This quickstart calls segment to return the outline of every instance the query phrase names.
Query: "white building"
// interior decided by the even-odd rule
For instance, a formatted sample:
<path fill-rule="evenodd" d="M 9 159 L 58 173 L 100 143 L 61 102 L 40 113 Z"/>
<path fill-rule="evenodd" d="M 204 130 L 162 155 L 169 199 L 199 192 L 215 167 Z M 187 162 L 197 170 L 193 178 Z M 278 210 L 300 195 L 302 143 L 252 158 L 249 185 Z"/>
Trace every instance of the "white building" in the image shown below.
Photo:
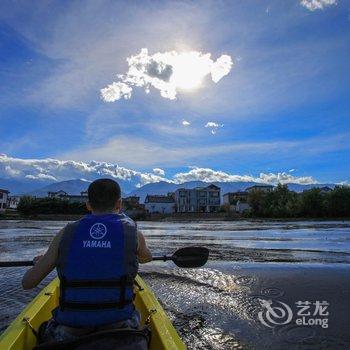
<path fill-rule="evenodd" d="M 229 206 L 229 210 L 234 212 L 241 213 L 251 208 L 247 201 L 248 199 L 248 192 L 244 191 L 238 191 L 236 192 L 231 192 L 224 194 L 223 199 L 223 204 Z"/>
<path fill-rule="evenodd" d="M 157 195 L 147 195 L 145 201 L 145 210 L 149 213 L 153 213 L 170 214 L 175 212 L 175 201 L 173 196 Z"/>
<path fill-rule="evenodd" d="M 9 197 L 8 198 L 8 202 L 7 207 L 10 209 L 17 209 L 18 205 L 20 201 L 20 196 L 11 196 Z"/>
<path fill-rule="evenodd" d="M 243 213 L 245 211 L 250 209 L 251 208 L 249 204 L 246 202 L 242 202 L 239 200 L 238 200 L 235 206 L 235 211 L 238 213 Z"/>
<path fill-rule="evenodd" d="M 8 197 L 9 191 L 2 189 L 0 189 L 0 211 L 5 211 L 7 207 Z"/>

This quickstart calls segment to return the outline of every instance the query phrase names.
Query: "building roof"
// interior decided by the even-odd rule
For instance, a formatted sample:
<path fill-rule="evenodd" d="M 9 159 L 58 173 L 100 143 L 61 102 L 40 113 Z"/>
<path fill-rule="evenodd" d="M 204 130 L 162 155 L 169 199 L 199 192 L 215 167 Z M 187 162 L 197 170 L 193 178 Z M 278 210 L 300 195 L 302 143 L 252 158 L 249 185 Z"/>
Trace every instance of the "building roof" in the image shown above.
<path fill-rule="evenodd" d="M 10 193 L 10 191 L 4 189 L 0 189 L 0 192 L 3 193 Z"/>
<path fill-rule="evenodd" d="M 251 186 L 247 188 L 246 187 L 246 191 L 250 189 L 256 189 L 265 188 L 269 188 L 271 189 L 275 186 L 271 185 L 255 185 Z"/>
<path fill-rule="evenodd" d="M 122 198 L 125 200 L 139 200 L 140 197 L 135 195 L 126 197 Z"/>
<path fill-rule="evenodd" d="M 175 203 L 174 198 L 170 196 L 160 195 L 147 195 L 145 201 L 145 203 Z"/>
<path fill-rule="evenodd" d="M 210 186 L 204 187 L 207 189 L 211 189 L 220 190 L 220 187 L 217 186 L 213 184 L 208 185 Z"/>
<path fill-rule="evenodd" d="M 48 194 L 54 194 L 63 193 L 67 195 L 69 194 L 63 190 L 59 190 L 57 191 L 49 191 Z"/>
<path fill-rule="evenodd" d="M 205 187 L 197 187 L 189 189 L 187 188 L 179 188 L 175 191 L 177 192 L 178 191 L 182 191 L 199 190 L 209 190 L 211 189 L 216 190 L 220 190 L 220 187 L 217 186 L 213 184 L 211 184 Z"/>

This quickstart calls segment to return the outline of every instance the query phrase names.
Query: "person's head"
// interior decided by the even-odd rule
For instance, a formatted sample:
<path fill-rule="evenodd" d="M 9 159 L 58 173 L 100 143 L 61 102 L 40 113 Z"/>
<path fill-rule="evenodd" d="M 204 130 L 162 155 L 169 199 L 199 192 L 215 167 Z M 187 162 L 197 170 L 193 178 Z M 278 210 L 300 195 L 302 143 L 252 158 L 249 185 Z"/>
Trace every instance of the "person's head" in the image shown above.
<path fill-rule="evenodd" d="M 116 181 L 109 179 L 99 179 L 94 181 L 89 185 L 88 192 L 88 198 L 87 207 L 89 211 L 96 212 L 102 212 L 100 213 L 118 211 L 121 207 L 121 190 L 119 185 Z"/>

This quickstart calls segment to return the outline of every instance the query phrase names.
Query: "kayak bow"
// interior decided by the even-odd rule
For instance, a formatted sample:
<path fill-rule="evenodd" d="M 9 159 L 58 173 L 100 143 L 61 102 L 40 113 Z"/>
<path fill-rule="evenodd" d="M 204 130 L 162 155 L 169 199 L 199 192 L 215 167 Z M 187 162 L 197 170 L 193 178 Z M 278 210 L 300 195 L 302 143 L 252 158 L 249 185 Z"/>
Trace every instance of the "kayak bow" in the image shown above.
<path fill-rule="evenodd" d="M 36 296 L 11 324 L 0 337 L 0 350 L 28 350 L 33 348 L 36 344 L 36 338 L 34 334 L 38 329 L 41 324 L 51 318 L 51 311 L 58 305 L 59 297 L 59 280 L 56 278 Z M 136 278 L 136 293 L 135 304 L 136 308 L 141 314 L 143 325 L 149 317 L 152 335 L 149 349 L 154 350 L 181 350 L 186 348 L 184 344 L 161 306 L 148 286 L 139 275 Z"/>

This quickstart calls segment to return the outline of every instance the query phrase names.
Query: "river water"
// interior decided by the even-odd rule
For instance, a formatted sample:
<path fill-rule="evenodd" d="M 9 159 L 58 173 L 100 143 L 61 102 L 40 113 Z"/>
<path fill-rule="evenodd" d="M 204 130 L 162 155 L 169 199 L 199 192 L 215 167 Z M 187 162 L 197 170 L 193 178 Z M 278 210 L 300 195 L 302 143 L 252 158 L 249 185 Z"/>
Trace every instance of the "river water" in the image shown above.
<path fill-rule="evenodd" d="M 171 253 L 180 247 L 193 245 L 209 247 L 210 251 L 210 260 L 205 267 L 198 269 L 180 269 L 169 263 L 155 262 L 141 266 L 141 275 L 153 289 L 189 349 L 350 349 L 350 221 L 337 222 L 325 221 L 286 222 L 252 221 L 200 221 L 196 222 L 138 222 L 154 255 Z M 43 253 L 54 235 L 67 222 L 37 221 L 0 221 L 0 260 L 31 259 L 36 255 Z M 39 287 L 32 291 L 21 291 L 20 280 L 26 268 L 1 268 L 0 273 L 0 331 L 4 329 L 17 314 L 54 275 L 48 277 Z"/>

